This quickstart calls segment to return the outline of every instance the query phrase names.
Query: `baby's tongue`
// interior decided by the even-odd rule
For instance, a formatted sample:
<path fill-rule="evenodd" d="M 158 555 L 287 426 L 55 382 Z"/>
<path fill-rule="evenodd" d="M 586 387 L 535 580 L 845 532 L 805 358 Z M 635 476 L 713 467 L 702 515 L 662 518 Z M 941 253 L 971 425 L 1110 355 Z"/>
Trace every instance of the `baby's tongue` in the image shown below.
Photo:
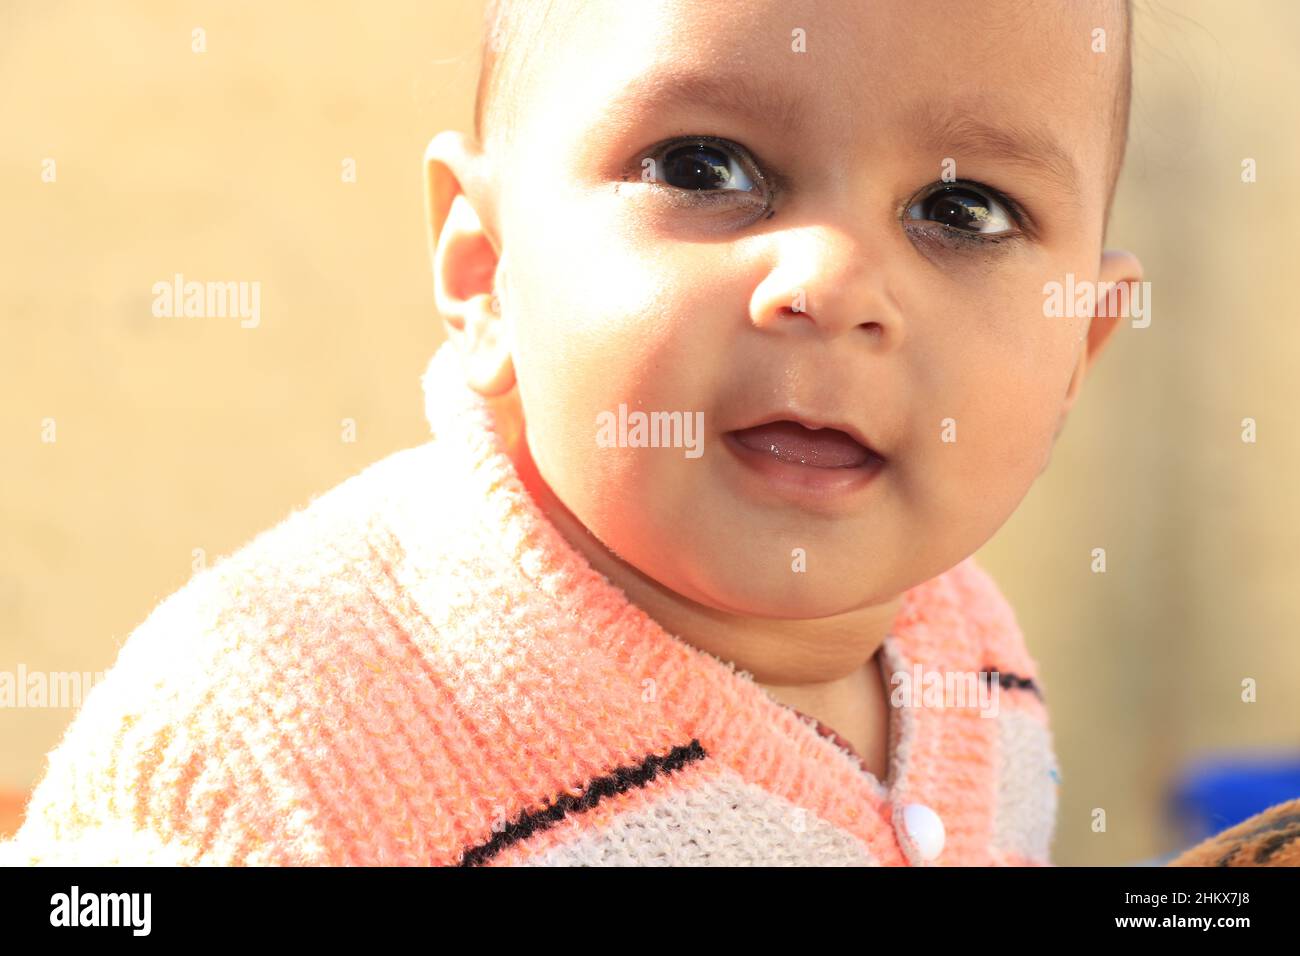
<path fill-rule="evenodd" d="M 821 468 L 852 467 L 863 465 L 872 455 L 866 448 L 844 432 L 831 428 L 809 429 L 793 421 L 777 421 L 734 432 L 736 440 L 748 448 L 770 454 L 779 459 Z"/>

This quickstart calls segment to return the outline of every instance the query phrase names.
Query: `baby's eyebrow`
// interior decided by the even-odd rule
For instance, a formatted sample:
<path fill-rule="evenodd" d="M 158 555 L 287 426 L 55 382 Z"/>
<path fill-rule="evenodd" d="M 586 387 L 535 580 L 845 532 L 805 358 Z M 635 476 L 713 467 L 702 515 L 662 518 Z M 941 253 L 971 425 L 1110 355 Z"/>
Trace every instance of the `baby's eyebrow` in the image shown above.
<path fill-rule="evenodd" d="M 601 118 L 598 128 L 601 134 L 621 132 L 635 125 L 639 115 L 705 107 L 720 114 L 735 115 L 780 129 L 788 138 L 797 139 L 808 132 L 815 108 L 805 101 L 795 84 L 763 76 L 740 73 L 732 76 L 688 66 L 652 70 L 633 79 L 614 97 L 609 111 Z M 910 146 L 933 157 L 936 170 L 944 158 L 954 158 L 960 170 L 962 157 L 980 157 L 1017 166 L 1054 184 L 1068 201 L 1080 202 L 1079 170 L 1072 156 L 1045 127 L 1012 121 L 1002 124 L 982 120 L 981 115 L 1000 116 L 1009 111 L 988 100 L 963 107 L 946 98 L 941 103 L 921 102 L 900 112 L 908 117 Z M 862 100 L 845 99 L 845 110 L 865 109 Z"/>
<path fill-rule="evenodd" d="M 917 118 L 917 145 L 939 157 L 955 159 L 960 179 L 961 157 L 978 156 L 1021 167 L 1054 183 L 1062 193 L 1077 204 L 1080 200 L 1080 180 L 1078 168 L 1072 156 L 1046 128 L 1022 123 L 995 124 L 979 119 L 975 109 L 960 109 L 946 102 L 937 109 L 932 104 L 918 107 L 913 113 Z M 999 113 L 995 107 L 981 107 L 978 112 Z"/>
<path fill-rule="evenodd" d="M 727 76 L 695 68 L 684 67 L 658 70 L 641 75 L 629 82 L 613 100 L 613 106 L 601 123 L 619 129 L 633 125 L 638 115 L 648 112 L 670 112 L 678 109 L 708 107 L 716 112 L 739 115 L 754 121 L 774 124 L 796 136 L 806 128 L 808 106 L 789 84 L 774 83 L 762 78 L 745 75 Z"/>

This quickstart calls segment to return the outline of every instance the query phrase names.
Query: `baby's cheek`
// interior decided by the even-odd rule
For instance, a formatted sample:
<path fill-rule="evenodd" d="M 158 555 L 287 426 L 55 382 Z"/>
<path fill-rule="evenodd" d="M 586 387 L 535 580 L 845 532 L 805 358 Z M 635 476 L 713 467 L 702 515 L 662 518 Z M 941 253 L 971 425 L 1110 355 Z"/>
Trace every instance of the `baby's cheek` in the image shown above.
<path fill-rule="evenodd" d="M 694 495 L 683 495 L 682 472 L 687 470 L 682 461 L 668 461 L 674 450 L 665 448 L 603 448 L 588 456 L 580 492 L 582 501 L 577 512 L 591 532 L 610 550 L 651 577 L 673 588 L 683 585 L 679 577 L 696 559 L 688 517 Z"/>
<path fill-rule="evenodd" d="M 957 507 L 988 512 L 991 520 L 999 523 L 1014 510 L 1041 471 L 1051 445 L 1056 415 L 1039 386 L 1009 376 L 984 380 L 970 399 L 944 423 L 924 458 L 934 463 L 934 474 L 941 476 L 945 496 Z"/>

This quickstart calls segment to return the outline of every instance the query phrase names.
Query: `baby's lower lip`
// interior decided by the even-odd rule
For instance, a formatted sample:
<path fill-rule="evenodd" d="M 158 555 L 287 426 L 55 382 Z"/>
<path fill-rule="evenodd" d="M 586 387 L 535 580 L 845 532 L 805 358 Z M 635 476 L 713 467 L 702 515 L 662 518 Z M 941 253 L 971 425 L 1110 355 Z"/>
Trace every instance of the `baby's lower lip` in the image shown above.
<path fill-rule="evenodd" d="M 741 487 L 761 500 L 771 501 L 773 496 L 782 503 L 815 508 L 831 504 L 870 485 L 885 466 L 885 460 L 859 445 L 857 452 L 842 448 L 834 451 L 827 445 L 816 450 L 825 453 L 817 463 L 786 460 L 775 452 L 780 451 L 788 458 L 804 454 L 809 449 L 799 449 L 787 440 L 785 449 L 755 449 L 755 435 L 730 430 L 722 435 L 723 443 L 743 467 Z M 851 464 L 830 464 L 842 458 Z"/>

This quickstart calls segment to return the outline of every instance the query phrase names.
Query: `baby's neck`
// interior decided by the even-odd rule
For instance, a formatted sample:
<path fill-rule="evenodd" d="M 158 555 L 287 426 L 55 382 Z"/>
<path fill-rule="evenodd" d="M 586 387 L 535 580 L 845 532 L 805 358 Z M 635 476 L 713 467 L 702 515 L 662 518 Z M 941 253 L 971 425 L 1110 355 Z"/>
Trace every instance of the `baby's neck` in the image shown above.
<path fill-rule="evenodd" d="M 598 570 L 669 633 L 747 673 L 775 699 L 822 721 L 849 741 L 870 764 L 884 760 L 887 731 L 886 702 L 876 655 L 890 629 L 901 602 L 901 595 L 888 603 L 837 616 L 810 620 L 791 620 L 740 616 L 718 611 L 682 597 L 639 571 L 605 546 L 557 497 L 539 473 L 531 455 L 518 407 L 517 388 L 489 404 L 503 442 L 527 490 L 565 539 Z"/>
<path fill-rule="evenodd" d="M 822 685 L 787 686 L 760 684 L 773 698 L 816 719 L 839 734 L 860 756 L 866 768 L 881 781 L 885 782 L 889 769 L 889 750 L 890 722 L 889 693 L 883 670 L 882 655 L 876 652 L 863 666 L 844 678 Z"/>

